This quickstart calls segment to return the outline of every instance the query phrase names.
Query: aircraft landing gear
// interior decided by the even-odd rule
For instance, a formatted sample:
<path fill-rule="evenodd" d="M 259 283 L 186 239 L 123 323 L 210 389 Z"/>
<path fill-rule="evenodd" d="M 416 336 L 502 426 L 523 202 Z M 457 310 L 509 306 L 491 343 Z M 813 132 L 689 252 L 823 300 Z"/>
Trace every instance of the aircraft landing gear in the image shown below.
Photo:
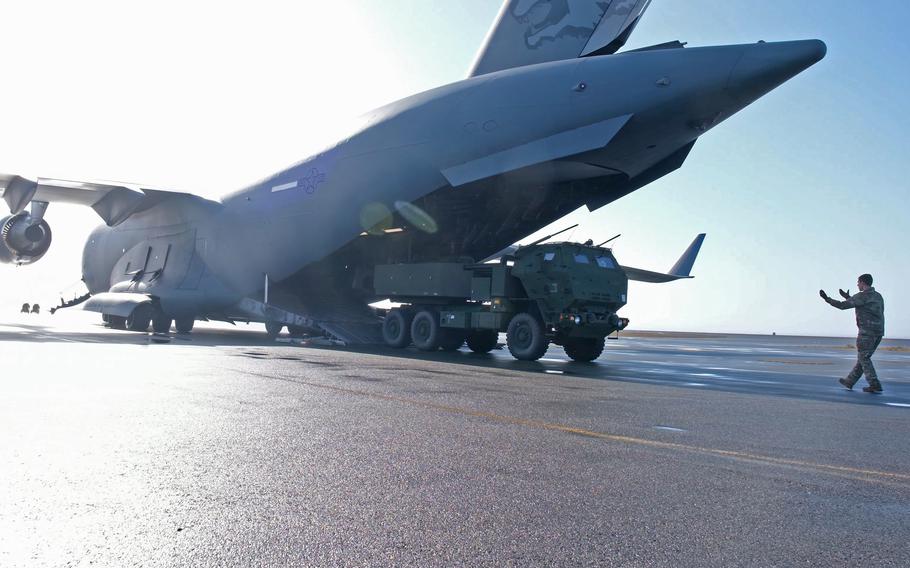
<path fill-rule="evenodd" d="M 194 327 L 195 319 L 196 318 L 190 317 L 175 318 L 175 327 L 178 334 L 187 334 L 191 333 Z"/>
<path fill-rule="evenodd" d="M 173 320 L 162 313 L 158 313 L 153 317 L 152 322 L 152 327 L 154 332 L 159 334 L 168 333 L 170 330 Z"/>
<path fill-rule="evenodd" d="M 154 315 L 154 310 L 150 304 L 140 304 L 134 308 L 130 316 L 126 318 L 126 328 L 130 331 L 143 332 L 147 332 L 152 319 Z"/>
<path fill-rule="evenodd" d="M 278 337 L 283 329 L 285 325 L 280 322 L 272 321 L 266 321 L 265 323 L 266 333 L 270 339 L 274 339 Z"/>

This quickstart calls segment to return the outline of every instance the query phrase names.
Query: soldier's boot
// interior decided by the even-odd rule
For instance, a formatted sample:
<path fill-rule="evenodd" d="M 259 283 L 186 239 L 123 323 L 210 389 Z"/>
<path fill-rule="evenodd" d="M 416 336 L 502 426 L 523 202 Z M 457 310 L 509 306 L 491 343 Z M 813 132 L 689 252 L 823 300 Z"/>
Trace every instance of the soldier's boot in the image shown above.
<path fill-rule="evenodd" d="M 872 394 L 880 394 L 884 391 L 883 390 L 880 384 L 879 384 L 875 386 L 871 386 L 863 387 L 863 392 L 864 392 Z"/>
<path fill-rule="evenodd" d="M 850 382 L 848 379 L 842 378 L 837 381 L 842 385 L 848 390 L 852 390 L 854 385 L 854 383 Z"/>

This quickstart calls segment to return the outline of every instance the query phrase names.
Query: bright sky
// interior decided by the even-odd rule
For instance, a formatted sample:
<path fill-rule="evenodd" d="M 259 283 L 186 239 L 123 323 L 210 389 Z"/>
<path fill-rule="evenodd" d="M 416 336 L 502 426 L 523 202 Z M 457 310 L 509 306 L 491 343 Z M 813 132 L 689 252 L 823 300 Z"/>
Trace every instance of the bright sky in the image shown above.
<path fill-rule="evenodd" d="M 855 288 L 856 275 L 870 271 L 886 300 L 887 335 L 910 338 L 910 301 L 905 290 L 910 278 L 910 241 L 907 133 L 910 129 L 907 25 L 910 5 L 901 0 L 881 0 L 859 12 L 854 1 L 654 0 L 627 47 L 633 48 L 680 38 L 693 46 L 811 38 L 827 41 L 828 58 L 702 137 L 681 170 L 593 214 L 578 214 L 558 226 L 581 222 L 573 237 L 578 240 L 623 234 L 614 251 L 623 264 L 667 270 L 697 232 L 709 233 L 690 280 L 666 285 L 631 285 L 629 305 L 622 312 L 639 329 L 842 335 L 856 333 L 851 314 L 831 309 L 818 298 L 817 289 Z M 125 180 L 217 197 L 295 162 L 326 142 L 325 135 L 358 114 L 409 94 L 463 78 L 500 6 L 499 0 L 465 0 L 445 3 L 414 0 L 303 2 L 159 2 L 143 4 L 88 0 L 81 2 L 5 2 L 0 9 L 4 85 L 0 92 L 0 171 L 31 176 Z M 37 300 L 47 307 L 80 277 L 81 244 L 98 219 L 89 209 L 52 205 L 47 216 L 56 236 L 49 254 L 32 267 L 0 267 L 0 310 Z"/>

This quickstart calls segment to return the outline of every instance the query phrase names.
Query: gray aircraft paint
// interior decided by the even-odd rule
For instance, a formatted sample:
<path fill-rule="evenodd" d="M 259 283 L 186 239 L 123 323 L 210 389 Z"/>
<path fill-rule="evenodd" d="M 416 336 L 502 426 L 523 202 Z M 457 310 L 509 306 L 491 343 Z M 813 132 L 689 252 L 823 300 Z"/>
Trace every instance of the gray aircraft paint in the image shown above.
<path fill-rule="evenodd" d="M 77 197 L 58 183 L 20 183 L 21 179 L 5 175 L 4 197 L 11 207 L 27 199 L 75 201 L 93 205 L 109 224 L 94 230 L 85 247 L 82 273 L 91 293 L 122 292 L 154 294 L 170 315 L 218 316 L 246 297 L 262 295 L 264 276 L 277 283 L 353 244 L 366 228 L 363 221 L 368 211 L 387 211 L 412 234 L 420 235 L 419 211 L 410 204 L 444 192 L 483 196 L 510 187 L 527 188 L 523 212 L 537 211 L 536 220 L 510 223 L 510 207 L 483 210 L 496 232 L 473 234 L 470 248 L 454 252 L 484 258 L 549 223 L 555 214 L 541 188 L 570 193 L 575 183 L 584 183 L 585 195 L 568 204 L 598 208 L 680 167 L 696 138 L 824 56 L 826 47 L 818 40 L 695 48 L 667 48 L 574 59 L 593 37 L 611 38 L 611 33 L 598 34 L 599 24 L 630 32 L 628 12 L 619 26 L 608 17 L 592 24 L 587 37 L 563 33 L 562 20 L 535 33 L 550 33 L 555 41 L 570 38 L 577 53 L 571 58 L 532 64 L 540 56 L 525 44 L 514 61 L 522 66 L 490 72 L 409 97 L 369 113 L 362 119 L 361 128 L 320 153 L 217 202 L 183 194 L 86 185 Z M 424 242 L 467 242 L 457 227 L 479 211 L 467 211 L 450 217 L 426 220 Z M 509 2 L 500 18 L 514 18 L 517 10 L 537 10 L 531 2 Z M 488 42 L 479 61 L 503 51 Z M 613 4 L 613 8 L 641 9 L 648 3 Z M 498 26 L 490 38 L 511 37 Z M 106 311 L 100 305 L 111 301 L 109 294 L 92 308 Z M 109 191 L 100 200 L 87 190 Z M 294 292 L 304 297 L 311 291 L 305 287 Z"/>

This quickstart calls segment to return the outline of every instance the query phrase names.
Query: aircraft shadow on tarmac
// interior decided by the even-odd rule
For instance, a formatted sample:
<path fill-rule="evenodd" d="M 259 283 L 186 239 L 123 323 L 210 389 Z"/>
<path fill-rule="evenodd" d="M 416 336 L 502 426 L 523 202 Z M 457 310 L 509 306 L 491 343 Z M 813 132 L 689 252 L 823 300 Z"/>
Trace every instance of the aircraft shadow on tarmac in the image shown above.
<path fill-rule="evenodd" d="M 188 335 L 169 334 L 168 345 L 184 347 L 234 347 L 267 348 L 279 346 L 363 354 L 406 360 L 452 364 L 490 371 L 497 370 L 543 374 L 554 377 L 630 383 L 746 395 L 771 396 L 793 399 L 879 406 L 885 403 L 910 404 L 910 399 L 903 391 L 904 384 L 887 384 L 885 395 L 868 395 L 860 391 L 862 384 L 857 385 L 853 393 L 835 385 L 839 373 L 848 371 L 835 364 L 824 375 L 782 370 L 771 373 L 766 369 L 730 369 L 727 377 L 695 371 L 705 370 L 691 364 L 669 365 L 662 362 L 685 353 L 662 345 L 651 348 L 646 344 L 634 346 L 633 350 L 651 356 L 652 361 L 630 357 L 629 345 L 615 346 L 609 342 L 603 356 L 594 363 L 578 363 L 570 361 L 556 346 L 540 361 L 530 362 L 513 360 L 505 347 L 488 354 L 471 353 L 465 349 L 453 352 L 422 352 L 413 348 L 393 349 L 382 346 L 357 346 L 335 347 L 278 343 L 270 339 L 259 329 L 212 329 L 203 327 Z M 157 339 L 148 334 L 106 329 L 100 324 L 69 330 L 63 330 L 47 325 L 27 323 L 6 323 L 0 327 L 0 342 L 33 342 L 42 343 L 144 345 L 154 346 Z M 294 359 L 283 353 L 245 351 L 241 356 L 259 359 Z M 717 354 L 710 365 L 737 366 L 736 356 Z M 653 357 L 658 355 L 662 361 L 660 374 L 654 378 L 656 364 Z M 611 355 L 611 351 L 622 349 L 623 356 Z"/>

